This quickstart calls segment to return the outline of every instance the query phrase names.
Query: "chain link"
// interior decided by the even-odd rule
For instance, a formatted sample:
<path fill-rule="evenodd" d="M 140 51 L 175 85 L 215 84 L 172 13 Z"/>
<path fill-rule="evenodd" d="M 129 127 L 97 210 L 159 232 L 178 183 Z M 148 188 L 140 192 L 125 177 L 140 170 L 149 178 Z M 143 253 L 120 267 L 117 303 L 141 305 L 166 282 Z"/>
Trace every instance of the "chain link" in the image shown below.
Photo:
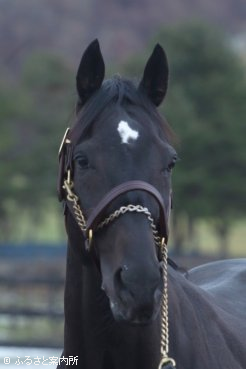
<path fill-rule="evenodd" d="M 161 238 L 158 234 L 154 220 L 151 215 L 151 214 L 147 208 L 140 205 L 136 205 L 128 204 L 130 205 L 120 207 L 120 208 L 116 210 L 103 221 L 98 225 L 98 229 L 102 229 L 105 225 L 106 226 L 121 215 L 125 214 L 127 212 L 133 212 L 142 213 L 146 215 L 147 215 L 147 219 L 149 220 L 152 231 L 156 245 L 159 246 L 160 242 L 161 242 Z"/>
<path fill-rule="evenodd" d="M 101 229 L 109 224 L 120 216 L 128 212 L 133 212 L 142 213 L 146 215 L 148 220 L 149 220 L 153 235 L 156 246 L 160 248 L 162 260 L 162 267 L 163 289 L 162 301 L 161 306 L 161 335 L 160 346 L 161 360 L 158 369 L 161 369 L 163 364 L 167 362 L 171 362 L 175 368 L 175 361 L 168 357 L 169 347 L 169 333 L 168 310 L 168 276 L 167 267 L 168 253 L 167 246 L 165 242 L 165 239 L 160 237 L 153 218 L 147 207 L 144 207 L 140 205 L 134 205 L 130 204 L 126 206 L 123 206 L 116 210 L 106 218 L 98 225 L 97 229 Z M 63 188 L 67 191 L 67 198 L 72 204 L 77 222 L 80 228 L 84 232 L 88 231 L 87 230 L 86 220 L 78 202 L 79 199 L 72 190 L 74 184 L 69 180 L 65 180 Z"/>
<path fill-rule="evenodd" d="M 78 224 L 80 228 L 83 232 L 86 232 L 87 228 L 86 221 L 82 211 L 78 202 L 80 200 L 79 199 L 72 190 L 73 186 L 73 182 L 69 180 L 66 180 L 65 179 L 63 188 L 67 191 L 67 198 L 71 203 L 72 201 L 72 208 L 73 206 L 75 216 Z"/>
<path fill-rule="evenodd" d="M 161 310 L 162 310 L 161 319 L 161 347 L 160 351 L 163 358 L 168 356 L 169 346 L 169 332 L 168 311 L 168 291 L 167 260 L 167 246 L 164 242 L 161 246 L 160 244 L 162 259 L 162 266 L 163 288 L 163 292 Z"/>

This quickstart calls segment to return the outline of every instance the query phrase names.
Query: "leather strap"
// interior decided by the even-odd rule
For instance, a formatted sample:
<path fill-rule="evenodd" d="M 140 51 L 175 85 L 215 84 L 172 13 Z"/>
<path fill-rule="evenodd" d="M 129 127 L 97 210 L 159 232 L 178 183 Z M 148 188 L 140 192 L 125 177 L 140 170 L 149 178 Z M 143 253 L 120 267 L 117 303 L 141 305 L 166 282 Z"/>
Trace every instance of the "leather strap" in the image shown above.
<path fill-rule="evenodd" d="M 59 156 L 58 176 L 57 179 L 57 193 L 59 201 L 62 201 L 64 198 L 63 184 L 64 180 L 65 164 L 65 157 L 64 150 L 63 148 Z"/>
<path fill-rule="evenodd" d="M 63 137 L 59 151 L 59 165 L 58 174 L 57 189 L 58 197 L 59 201 L 61 201 L 65 198 L 63 188 L 64 177 L 68 169 L 72 170 L 72 156 L 73 150 L 82 134 L 83 130 L 83 125 L 81 125 L 79 119 L 72 128 L 67 128 Z"/>
<path fill-rule="evenodd" d="M 59 201 L 61 201 L 65 200 L 66 196 L 64 192 L 63 186 L 66 173 L 67 173 L 68 169 L 70 170 L 72 175 L 73 165 L 73 160 L 72 156 L 74 147 L 70 138 L 70 132 L 71 132 L 69 128 L 67 128 L 63 138 L 62 141 L 59 151 L 59 157 L 58 155 L 59 163 L 58 171 L 57 186 L 57 192 Z"/>

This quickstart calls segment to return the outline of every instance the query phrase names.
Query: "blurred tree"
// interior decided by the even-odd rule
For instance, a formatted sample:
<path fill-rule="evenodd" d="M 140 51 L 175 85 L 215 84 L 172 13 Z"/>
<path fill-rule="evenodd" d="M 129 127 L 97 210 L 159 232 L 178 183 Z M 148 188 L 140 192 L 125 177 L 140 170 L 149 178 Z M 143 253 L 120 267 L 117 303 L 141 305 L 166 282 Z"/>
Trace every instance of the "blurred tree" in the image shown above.
<path fill-rule="evenodd" d="M 170 88 L 164 108 L 165 113 L 181 140 L 179 151 L 182 160 L 174 174 L 174 233 L 177 237 L 175 241 L 176 250 L 180 251 L 186 236 L 192 237 L 194 226 L 194 221 L 201 218 L 211 219 L 221 240 L 221 253 L 225 254 L 227 249 L 227 238 L 230 225 L 239 217 L 245 216 L 245 200 L 246 190 L 245 181 L 246 147 L 245 143 L 246 131 L 245 123 L 246 117 L 246 90 L 245 69 L 242 65 L 239 58 L 232 50 L 228 38 L 213 27 L 200 24 L 187 24 L 161 30 L 156 39 L 164 46 L 168 56 L 170 67 Z M 128 63 L 124 68 L 131 74 L 136 72 L 143 64 L 139 57 Z M 186 227 L 184 227 L 184 219 L 186 219 Z"/>
<path fill-rule="evenodd" d="M 41 54 L 36 54 L 29 57 L 23 69 L 22 78 L 19 83 L 13 84 L 5 77 L 5 83 L 1 80 L 0 89 L 0 117 L 2 124 L 2 130 L 0 139 L 1 159 L 2 163 L 0 171 L 1 181 L 0 208 L 1 237 L 6 240 L 11 239 L 9 222 L 16 221 L 16 213 L 23 213 L 26 208 L 32 213 L 32 221 L 39 220 L 39 216 L 42 212 L 45 203 L 56 196 L 57 152 L 62 131 L 65 127 L 66 118 L 73 109 L 74 102 L 71 72 L 67 66 L 58 57 Z M 11 218 L 15 214 L 14 219 Z"/>
<path fill-rule="evenodd" d="M 55 195 L 54 175 L 57 169 L 57 151 L 59 147 L 62 132 L 64 124 L 73 110 L 74 103 L 73 88 L 72 84 L 73 80 L 71 72 L 63 61 L 56 56 L 40 54 L 34 54 L 28 60 L 23 71 L 23 83 L 28 90 L 32 101 L 32 108 L 29 112 L 32 121 L 26 127 L 29 132 L 29 146 L 34 160 L 25 160 L 24 165 L 25 175 L 31 179 L 31 185 L 36 187 L 39 192 L 39 196 L 46 196 Z"/>

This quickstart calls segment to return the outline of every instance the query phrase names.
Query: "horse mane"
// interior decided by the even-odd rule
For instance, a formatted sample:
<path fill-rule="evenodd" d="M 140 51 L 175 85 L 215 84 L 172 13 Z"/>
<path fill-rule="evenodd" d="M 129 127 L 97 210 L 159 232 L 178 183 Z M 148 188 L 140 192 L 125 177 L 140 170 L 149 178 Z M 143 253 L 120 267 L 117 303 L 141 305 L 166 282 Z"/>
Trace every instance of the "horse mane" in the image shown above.
<path fill-rule="evenodd" d="M 154 122 L 160 131 L 161 136 L 163 136 L 167 142 L 171 144 L 174 140 L 175 136 L 172 130 L 166 120 L 159 112 L 155 106 L 146 95 L 133 81 L 123 78 L 118 75 L 104 81 L 100 89 L 94 94 L 88 100 L 83 107 L 80 107 L 80 102 L 78 101 L 76 109 L 77 111 L 77 116 L 74 125 L 80 125 L 81 128 L 80 133 L 80 138 L 87 135 L 94 122 L 101 116 L 106 120 L 108 116 L 113 109 L 122 109 L 132 117 L 140 121 L 144 124 L 149 124 L 149 121 Z"/>

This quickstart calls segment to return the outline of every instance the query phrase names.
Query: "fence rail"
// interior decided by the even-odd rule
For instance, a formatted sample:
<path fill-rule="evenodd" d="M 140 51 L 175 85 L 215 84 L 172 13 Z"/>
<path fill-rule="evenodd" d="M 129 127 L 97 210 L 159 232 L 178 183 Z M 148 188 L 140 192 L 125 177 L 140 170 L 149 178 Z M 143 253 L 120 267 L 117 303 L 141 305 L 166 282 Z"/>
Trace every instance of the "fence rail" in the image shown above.
<path fill-rule="evenodd" d="M 16 246 L 8 245 L 0 246 L 0 346 L 21 346 L 52 347 L 61 347 L 63 339 L 63 301 L 65 273 L 65 264 L 66 250 L 65 246 L 60 247 L 54 246 L 36 246 L 32 245 Z"/>

